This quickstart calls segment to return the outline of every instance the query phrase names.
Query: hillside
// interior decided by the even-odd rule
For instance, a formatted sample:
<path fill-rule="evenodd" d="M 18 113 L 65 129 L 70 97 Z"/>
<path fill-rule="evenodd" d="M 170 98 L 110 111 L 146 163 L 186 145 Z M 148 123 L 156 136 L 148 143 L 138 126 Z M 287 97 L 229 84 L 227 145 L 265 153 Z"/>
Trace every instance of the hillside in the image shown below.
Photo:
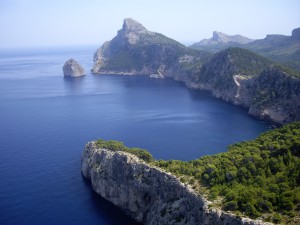
<path fill-rule="evenodd" d="M 255 41 L 251 43 L 244 45 L 243 47 L 276 61 L 280 62 L 295 69 L 300 70 L 300 28 L 298 28 L 293 30 L 291 36 L 277 35 L 267 35 L 265 39 Z"/>
<path fill-rule="evenodd" d="M 202 157 L 198 159 L 186 162 L 177 160 L 155 160 L 147 150 L 135 148 L 127 148 L 122 142 L 98 140 L 87 144 L 82 157 L 82 172 L 85 178 L 91 179 L 94 190 L 103 197 L 117 205 L 138 221 L 148 224 L 213 224 L 217 225 L 226 224 L 267 224 L 260 221 L 252 221 L 243 217 L 258 218 L 275 223 L 292 224 L 299 224 L 300 218 L 300 121 L 264 133 L 254 140 L 234 144 L 228 147 L 228 151 L 220 154 Z"/>
<path fill-rule="evenodd" d="M 229 48 L 216 54 L 208 61 L 202 65 L 201 69 L 193 71 L 186 80 L 186 84 L 191 88 L 209 90 L 215 96 L 233 104 L 242 106 L 249 109 L 249 114 L 264 120 L 268 120 L 278 123 L 286 123 L 300 119 L 300 80 L 298 74 L 283 67 L 273 65 L 272 61 L 245 49 L 237 48 Z"/>
<path fill-rule="evenodd" d="M 239 47 L 243 48 L 248 49 L 256 53 L 283 64 L 294 69 L 300 70 L 300 28 L 297 28 L 292 31 L 292 36 L 278 35 L 267 35 L 266 38 L 257 40 L 246 39 L 242 36 L 238 38 L 235 36 L 231 36 L 225 35 L 225 37 L 233 38 L 233 41 L 221 41 L 224 40 L 231 40 L 227 38 L 218 37 L 217 33 L 210 39 L 205 39 L 202 41 L 192 44 L 191 48 L 208 51 L 214 53 L 229 47 Z"/>
<path fill-rule="evenodd" d="M 189 183 L 201 192 L 207 189 L 209 198 L 217 205 L 219 205 L 226 210 L 243 213 L 254 218 L 261 216 L 266 220 L 278 223 L 295 224 L 299 224 L 300 220 L 300 131 L 300 122 L 296 122 L 268 132 L 261 135 L 255 140 L 239 143 L 229 146 L 227 152 L 211 156 L 206 156 L 189 162 L 175 161 L 156 161 L 154 164 L 177 175 L 181 180 Z"/>

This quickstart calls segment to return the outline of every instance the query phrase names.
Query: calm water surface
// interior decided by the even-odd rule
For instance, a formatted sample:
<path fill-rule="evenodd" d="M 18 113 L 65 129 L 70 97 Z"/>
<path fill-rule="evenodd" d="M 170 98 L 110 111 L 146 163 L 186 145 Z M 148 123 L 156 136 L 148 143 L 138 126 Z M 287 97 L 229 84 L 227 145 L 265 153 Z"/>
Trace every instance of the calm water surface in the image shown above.
<path fill-rule="evenodd" d="M 269 129 L 269 125 L 249 117 L 246 111 L 213 98 L 205 92 L 188 90 L 183 84 L 170 80 L 159 80 L 142 77 L 134 77 L 99 75 L 94 76 L 90 74 L 82 78 L 67 79 L 62 76 L 62 65 L 68 59 L 72 57 L 81 63 L 88 72 L 92 65 L 92 55 L 96 48 L 82 47 L 83 48 L 11 51 L 3 51 L 0 55 L 0 204 L 0 225 L 67 224 L 99 224 L 104 225 L 133 224 L 135 223 L 106 201 L 96 196 L 86 181 L 81 178 L 80 163 L 82 151 L 86 142 L 98 138 L 120 140 L 128 146 L 148 149 L 158 159 L 172 159 L 191 160 L 207 154 L 212 154 L 225 151 L 227 145 L 235 142 L 254 138 L 263 131 Z"/>

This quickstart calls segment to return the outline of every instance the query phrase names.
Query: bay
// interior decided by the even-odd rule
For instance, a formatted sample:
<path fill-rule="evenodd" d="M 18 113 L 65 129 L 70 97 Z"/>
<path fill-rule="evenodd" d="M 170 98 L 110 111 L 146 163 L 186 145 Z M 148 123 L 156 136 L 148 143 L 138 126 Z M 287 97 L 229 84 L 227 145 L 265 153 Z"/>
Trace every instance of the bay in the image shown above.
<path fill-rule="evenodd" d="M 92 66 L 92 57 L 95 46 L 77 48 L 53 49 L 27 49 L 20 51 L 5 51 L 0 53 L 0 200 L 0 224 L 101 224 L 105 225 L 122 224 L 135 224 L 132 220 L 111 204 L 100 198 L 92 191 L 89 183 L 81 177 L 80 169 L 81 155 L 86 142 L 100 138 L 108 140 L 112 139 L 124 142 L 127 146 L 145 148 L 157 159 L 169 159 L 192 160 L 204 155 L 226 151 L 226 146 L 233 143 L 254 138 L 264 131 L 269 129 L 270 125 L 248 116 L 247 111 L 214 98 L 209 93 L 187 89 L 182 83 L 167 79 L 161 80 L 138 76 L 91 75 L 88 71 Z M 87 76 L 73 79 L 63 77 L 62 64 L 71 57 L 81 63 L 87 71 Z"/>

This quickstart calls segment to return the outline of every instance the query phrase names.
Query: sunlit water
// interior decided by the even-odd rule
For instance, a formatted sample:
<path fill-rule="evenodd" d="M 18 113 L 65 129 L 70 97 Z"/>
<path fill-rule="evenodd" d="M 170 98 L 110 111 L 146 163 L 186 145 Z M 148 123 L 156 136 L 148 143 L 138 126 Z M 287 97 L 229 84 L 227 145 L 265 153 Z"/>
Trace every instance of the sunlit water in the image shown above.
<path fill-rule="evenodd" d="M 92 66 L 92 56 L 95 48 L 84 47 L 80 49 L 73 49 L 21 51 L 8 51 L 0 53 L 0 206 L 0 225 L 67 224 L 101 224 L 105 225 L 134 224 L 131 220 L 113 206 L 97 196 L 86 181 L 81 177 L 80 168 L 81 154 L 86 142 L 99 138 L 123 141 L 127 146 L 146 148 L 158 159 L 172 159 L 191 160 L 207 154 L 212 154 L 225 151 L 227 145 L 239 141 L 251 139 L 269 128 L 268 124 L 259 121 L 247 115 L 247 111 L 215 99 L 205 92 L 189 90 L 182 84 L 169 79 L 159 80 L 142 77 L 95 75 L 88 74 L 84 77 L 72 79 L 65 79 L 62 74 L 62 66 L 65 61 L 72 57 L 81 63 L 88 72 Z"/>

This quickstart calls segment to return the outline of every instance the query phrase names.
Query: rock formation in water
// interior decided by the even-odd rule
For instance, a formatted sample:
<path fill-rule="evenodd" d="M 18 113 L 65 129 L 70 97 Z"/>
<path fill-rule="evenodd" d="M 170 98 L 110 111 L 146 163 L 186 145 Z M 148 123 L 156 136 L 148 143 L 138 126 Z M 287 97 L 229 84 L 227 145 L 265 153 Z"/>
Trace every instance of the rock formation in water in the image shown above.
<path fill-rule="evenodd" d="M 215 96 L 233 104 L 240 105 L 248 109 L 250 114 L 261 119 L 269 120 L 278 123 L 286 123 L 300 119 L 300 95 L 299 91 L 300 75 L 277 66 L 272 66 L 273 62 L 248 50 L 239 48 L 231 48 L 221 51 L 214 55 L 201 51 L 188 48 L 177 42 L 161 34 L 149 31 L 144 26 L 132 19 L 125 19 L 122 29 L 118 31 L 117 36 L 110 41 L 103 44 L 94 55 L 94 65 L 92 69 L 92 73 L 105 74 L 147 75 L 153 78 L 163 78 L 168 77 L 185 82 L 188 87 L 207 90 L 211 92 Z M 228 37 L 216 32 L 215 39 L 229 43 L 231 39 Z M 299 38 L 299 32 L 297 28 L 288 40 L 292 39 L 292 43 L 296 43 Z M 250 41 L 245 39 L 244 42 Z M 268 81 L 264 78 L 267 77 Z"/>
<path fill-rule="evenodd" d="M 91 180 L 92 186 L 96 193 L 120 208 L 137 221 L 147 225 L 197 225 L 201 224 L 214 225 L 223 225 L 227 224 L 234 225 L 257 225 L 270 224 L 258 220 L 254 221 L 250 219 L 240 217 L 233 214 L 223 212 L 219 209 L 214 209 L 209 207 L 209 202 L 203 197 L 197 194 L 188 186 L 182 183 L 174 176 L 170 173 L 165 172 L 158 168 L 150 165 L 136 156 L 126 152 L 103 149 L 96 146 L 95 142 L 89 142 L 86 146 L 83 153 L 81 170 L 84 177 Z"/>
<path fill-rule="evenodd" d="M 73 59 L 68 59 L 70 60 L 66 61 L 63 67 L 63 70 L 64 76 L 69 77 L 77 77 L 85 75 L 85 72 L 83 68 L 78 62 Z"/>

